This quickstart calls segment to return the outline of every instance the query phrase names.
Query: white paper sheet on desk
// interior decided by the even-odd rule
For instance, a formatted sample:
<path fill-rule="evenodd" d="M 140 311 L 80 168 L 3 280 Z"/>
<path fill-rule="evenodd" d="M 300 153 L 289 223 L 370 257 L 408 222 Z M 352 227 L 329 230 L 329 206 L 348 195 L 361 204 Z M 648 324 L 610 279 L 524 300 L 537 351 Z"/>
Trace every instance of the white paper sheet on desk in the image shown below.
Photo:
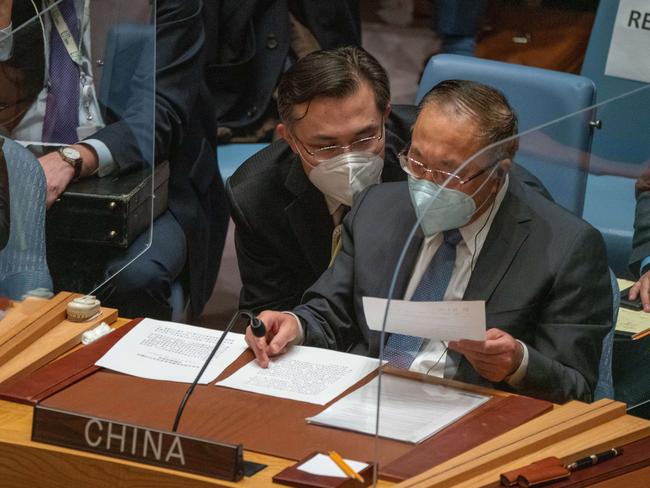
<path fill-rule="evenodd" d="M 256 361 L 252 361 L 216 385 L 277 397 L 323 405 L 329 402 L 378 367 L 379 363 L 378 359 L 371 358 L 324 349 L 301 346 L 294 346 L 285 354 L 272 358 L 268 368 L 261 368 Z"/>
<path fill-rule="evenodd" d="M 452 423 L 489 400 L 489 397 L 441 385 L 427 383 L 383 373 L 381 387 L 379 427 L 379 436 L 414 443 L 420 442 Z M 339 428 L 374 435 L 376 430 L 377 397 L 378 377 L 339 400 L 319 414 L 306 420 L 310 423 Z"/>
<path fill-rule="evenodd" d="M 184 324 L 148 319 L 144 319 L 115 344 L 104 356 L 97 361 L 95 365 L 123 373 L 149 379 L 191 383 L 194 380 L 212 349 L 221 336 L 221 331 L 213 330 Z M 198 383 L 205 384 L 211 382 L 230 364 L 247 349 L 243 334 L 229 333 L 226 337 Z"/>
<path fill-rule="evenodd" d="M 465 339 L 478 340 L 485 340 L 486 327 L 485 308 L 485 301 L 449 301 L 427 302 L 400 300 L 391 300 L 386 326 L 386 332 L 397 333 L 431 339 L 445 341 Z M 371 330 L 381 331 L 387 300 L 383 298 L 363 297 L 364 312 L 367 324 Z"/>
<path fill-rule="evenodd" d="M 348 476 L 329 456 L 319 453 L 297 467 L 298 470 L 301 471 L 318 476 L 327 476 L 341 478 L 347 478 Z M 344 460 L 354 471 L 358 473 L 367 467 L 367 463 L 345 459 Z"/>

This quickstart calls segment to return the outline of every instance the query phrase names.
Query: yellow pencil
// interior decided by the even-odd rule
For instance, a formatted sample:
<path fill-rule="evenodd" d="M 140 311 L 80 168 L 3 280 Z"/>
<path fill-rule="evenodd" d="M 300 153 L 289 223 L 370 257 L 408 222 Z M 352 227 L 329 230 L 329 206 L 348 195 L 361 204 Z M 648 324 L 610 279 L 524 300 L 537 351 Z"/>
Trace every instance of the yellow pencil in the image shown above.
<path fill-rule="evenodd" d="M 638 340 L 648 336 L 650 336 L 650 328 L 635 334 L 635 335 L 632 336 L 632 340 Z"/>
<path fill-rule="evenodd" d="M 332 460 L 347 476 L 360 482 L 364 484 L 364 478 L 351 468 L 337 452 L 333 451 L 329 451 L 328 454 Z"/>

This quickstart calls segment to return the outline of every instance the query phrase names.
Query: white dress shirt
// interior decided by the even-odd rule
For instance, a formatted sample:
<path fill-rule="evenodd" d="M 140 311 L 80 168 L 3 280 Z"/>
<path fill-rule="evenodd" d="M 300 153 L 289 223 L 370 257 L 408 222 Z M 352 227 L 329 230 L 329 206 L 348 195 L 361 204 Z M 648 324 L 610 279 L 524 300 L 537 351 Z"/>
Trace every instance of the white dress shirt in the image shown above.
<path fill-rule="evenodd" d="M 99 108 L 92 75 L 91 48 L 91 41 L 89 24 L 90 18 L 83 18 L 81 22 L 82 42 L 80 47 L 82 56 L 82 72 L 84 76 L 80 77 L 80 98 L 78 107 L 80 132 L 79 139 L 83 139 L 83 144 L 91 146 L 95 151 L 98 157 L 99 163 L 98 175 L 102 177 L 112 173 L 117 167 L 110 151 L 104 143 L 96 139 L 84 139 L 99 129 L 104 126 Z M 49 71 L 49 43 L 52 24 L 50 15 L 43 15 L 44 43 L 45 60 L 44 73 L 45 85 L 14 130 L 12 136 L 16 140 L 24 145 L 32 143 L 38 144 L 42 139 L 43 123 L 45 115 L 48 90 L 47 86 Z M 13 48 L 13 37 L 11 33 L 12 25 L 0 31 L 0 62 L 11 58 Z M 81 16 L 84 11 L 85 0 L 74 0 L 77 14 Z M 36 18 L 31 22 L 39 22 Z"/>
<path fill-rule="evenodd" d="M 462 300 L 473 270 L 495 216 L 499 209 L 507 190 L 509 181 L 508 176 L 496 196 L 494 203 L 479 216 L 474 222 L 459 228 L 462 239 L 456 247 L 456 257 L 450 281 L 444 296 L 444 301 Z M 420 350 L 412 364 L 410 370 L 442 377 L 444 373 L 447 343 L 441 341 L 425 340 Z M 421 247 L 404 299 L 410 300 L 430 262 L 443 241 L 443 234 L 439 233 L 425 239 Z M 528 352 L 525 345 L 521 343 L 524 349 L 524 359 L 515 373 L 507 380 L 513 386 L 524 377 L 527 367 Z"/>

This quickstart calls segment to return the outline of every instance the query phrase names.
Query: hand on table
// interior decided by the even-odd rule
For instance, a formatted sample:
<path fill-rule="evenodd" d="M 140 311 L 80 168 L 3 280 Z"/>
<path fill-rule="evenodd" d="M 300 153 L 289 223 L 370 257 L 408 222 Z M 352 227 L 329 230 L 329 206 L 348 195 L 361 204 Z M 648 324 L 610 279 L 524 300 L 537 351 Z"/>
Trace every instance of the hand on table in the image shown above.
<path fill-rule="evenodd" d="M 493 328 L 487 330 L 485 341 L 462 340 L 449 342 L 448 348 L 464 355 L 478 373 L 483 377 L 492 382 L 500 382 L 512 375 L 520 365 L 523 358 L 523 346 L 510 335 L 499 329 Z"/>
<path fill-rule="evenodd" d="M 629 291 L 628 296 L 630 300 L 635 300 L 640 297 L 643 307 L 644 312 L 650 313 L 650 270 L 640 277 L 640 279 L 631 287 Z"/>
<path fill-rule="evenodd" d="M 42 156 L 39 160 L 45 174 L 47 185 L 47 197 L 46 204 L 49 209 L 59 196 L 63 193 L 74 177 L 74 168 L 62 158 L 58 151 L 55 150 Z M 76 144 L 70 147 L 72 147 L 80 153 L 82 160 L 81 176 L 89 176 L 95 172 L 98 166 L 97 154 L 89 146 L 82 144 Z"/>
<path fill-rule="evenodd" d="M 291 314 L 266 310 L 260 313 L 257 317 L 265 324 L 266 330 L 266 336 L 261 338 L 255 337 L 252 332 L 250 326 L 246 328 L 245 340 L 254 353 L 257 361 L 264 368 L 268 367 L 270 357 L 276 356 L 285 353 L 291 342 L 295 340 L 300 332 L 299 325 Z"/>

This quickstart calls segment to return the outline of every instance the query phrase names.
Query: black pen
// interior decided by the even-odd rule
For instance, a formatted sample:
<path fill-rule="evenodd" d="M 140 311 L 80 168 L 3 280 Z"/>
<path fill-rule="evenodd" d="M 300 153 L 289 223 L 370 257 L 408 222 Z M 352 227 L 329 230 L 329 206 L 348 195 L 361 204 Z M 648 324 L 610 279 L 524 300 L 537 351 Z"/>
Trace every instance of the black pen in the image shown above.
<path fill-rule="evenodd" d="M 566 465 L 567 470 L 573 471 L 589 466 L 595 465 L 606 460 L 613 458 L 617 456 L 623 452 L 623 449 L 619 447 L 620 448 L 613 448 L 603 452 L 597 454 L 593 454 L 587 457 L 577 460 L 574 462 Z"/>

